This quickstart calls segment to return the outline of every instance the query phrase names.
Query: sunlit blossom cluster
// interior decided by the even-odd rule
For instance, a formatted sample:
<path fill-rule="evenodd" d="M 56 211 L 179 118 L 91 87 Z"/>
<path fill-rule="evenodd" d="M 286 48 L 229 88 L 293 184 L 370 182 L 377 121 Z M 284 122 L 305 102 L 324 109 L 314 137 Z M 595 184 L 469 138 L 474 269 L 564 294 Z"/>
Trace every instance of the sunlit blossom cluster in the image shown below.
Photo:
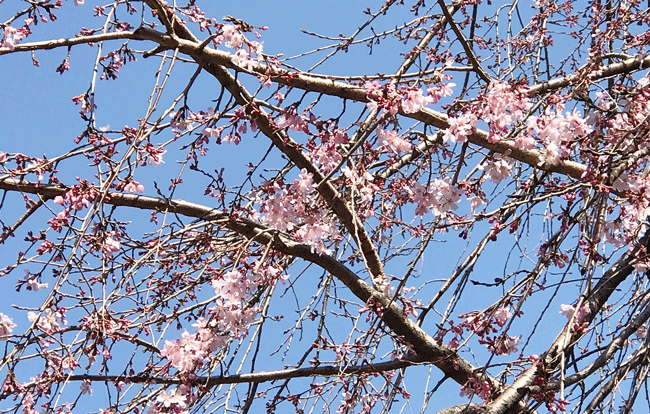
<path fill-rule="evenodd" d="M 482 400 L 487 401 L 490 397 L 492 389 L 492 385 L 490 381 L 486 379 L 482 380 L 472 377 L 470 377 L 466 383 L 461 386 L 460 396 L 464 396 L 471 397 L 475 395 L 482 399 Z"/>
<path fill-rule="evenodd" d="M 235 63 L 239 66 L 248 70 L 251 70 L 263 60 L 263 46 L 262 42 L 252 41 L 248 40 L 235 25 L 230 24 L 226 24 L 221 27 L 222 33 L 214 39 L 214 44 L 218 45 L 223 43 L 225 47 L 236 50 L 233 55 Z"/>
<path fill-rule="evenodd" d="M 526 94 L 525 89 L 521 90 L 514 89 L 508 84 L 504 82 L 491 82 L 487 92 L 483 97 L 479 118 L 489 124 L 489 132 L 488 141 L 495 142 L 501 139 L 508 128 L 514 125 L 523 118 L 527 110 L 531 108 L 532 104 Z"/>
<path fill-rule="evenodd" d="M 373 110 L 378 109 L 385 109 L 392 115 L 396 115 L 401 109 L 404 113 L 409 114 L 417 112 L 431 104 L 435 103 L 442 98 L 451 95 L 454 83 L 443 83 L 427 87 L 427 94 L 425 95 L 422 89 L 415 85 L 407 86 L 398 89 L 393 81 L 383 85 L 377 81 L 368 81 L 363 85 L 369 100 L 367 107 Z"/>
<path fill-rule="evenodd" d="M 399 136 L 396 130 L 392 129 L 388 130 L 381 128 L 378 131 L 379 142 L 380 146 L 379 149 L 382 149 L 397 154 L 411 150 L 413 146 L 409 141 Z"/>
<path fill-rule="evenodd" d="M 164 413 L 185 414 L 189 412 L 186 409 L 188 403 L 191 397 L 191 392 L 187 389 L 188 387 L 181 386 L 177 388 L 166 391 L 165 390 L 161 390 L 156 397 L 155 401 L 151 400 L 148 404 L 147 414 L 159 414 Z"/>
<path fill-rule="evenodd" d="M 142 158 L 141 165 L 153 165 L 158 166 L 162 163 L 164 163 L 163 156 L 167 151 L 160 147 L 156 147 L 149 142 L 147 142 L 142 149 L 139 150 L 139 154 L 140 154 Z"/>
<path fill-rule="evenodd" d="M 512 318 L 513 314 L 509 306 L 502 306 L 490 313 L 476 312 L 460 316 L 465 319 L 457 325 L 450 321 L 450 328 L 446 329 L 440 331 L 438 338 L 442 339 L 446 334 L 450 332 L 454 334 L 453 338 L 446 344 L 453 349 L 457 349 L 460 345 L 464 332 L 467 331 L 477 335 L 479 343 L 484 344 L 490 352 L 496 355 L 508 355 L 518 351 L 517 347 L 520 343 L 521 335 L 515 336 L 511 336 L 505 333 L 498 334 L 500 330 L 495 325 L 501 328 Z"/>
<path fill-rule="evenodd" d="M 69 222 L 71 212 L 74 210 L 79 211 L 88 207 L 93 200 L 95 200 L 99 193 L 97 189 L 86 181 L 82 180 L 79 185 L 72 186 L 63 196 L 56 196 L 54 199 L 54 203 L 65 207 L 65 209 L 56 214 L 56 216 L 48 221 L 48 223 L 53 230 L 60 232 L 61 228 Z"/>
<path fill-rule="evenodd" d="M 18 43 L 27 35 L 31 32 L 29 30 L 27 27 L 18 29 L 8 25 L 3 28 L 3 38 L 0 42 L 0 48 L 7 48 L 13 51 Z"/>
<path fill-rule="evenodd" d="M 275 181 L 266 186 L 267 193 L 260 206 L 260 211 L 263 215 L 261 221 L 278 230 L 293 232 L 301 242 L 308 244 L 318 251 L 327 252 L 324 242 L 336 239 L 339 234 L 336 224 L 328 215 L 325 207 L 321 207 L 315 202 L 318 198 L 316 192 L 312 174 L 303 169 L 297 179 L 293 183 L 286 185 Z"/>
<path fill-rule="evenodd" d="M 16 325 L 11 318 L 3 313 L 0 313 L 0 340 L 5 340 L 9 338 L 13 329 Z"/>
<path fill-rule="evenodd" d="M 187 374 L 203 366 L 204 362 L 214 357 L 216 351 L 222 348 L 232 339 L 242 339 L 247 335 L 249 326 L 255 319 L 260 311 L 259 306 L 248 306 L 246 302 L 261 283 L 273 284 L 280 280 L 284 283 L 288 276 L 277 266 L 266 264 L 261 264 L 257 267 L 257 272 L 251 275 L 242 270 L 230 270 L 222 274 L 216 271 L 212 283 L 215 292 L 216 304 L 208 309 L 209 318 L 199 318 L 192 326 L 197 330 L 193 333 L 184 330 L 180 339 L 166 340 L 160 355 L 169 360 L 171 365 L 180 372 Z"/>
<path fill-rule="evenodd" d="M 419 215 L 426 214 L 430 209 L 435 216 L 440 216 L 458 207 L 456 203 L 460 201 L 460 196 L 462 195 L 462 191 L 451 183 L 449 178 L 441 179 L 436 178 L 426 185 L 416 182 L 411 190 L 411 198 L 413 202 L 417 204 L 415 213 Z"/>
<path fill-rule="evenodd" d="M 536 137 L 544 146 L 545 150 L 543 159 L 545 163 L 556 165 L 571 155 L 571 149 L 577 138 L 582 137 L 588 134 L 593 130 L 579 112 L 575 111 L 563 113 L 564 105 L 558 103 L 554 109 L 548 108 L 541 114 L 537 116 L 529 116 L 527 123 L 527 127 L 528 133 Z"/>
<path fill-rule="evenodd" d="M 56 333 L 60 328 L 60 326 L 66 324 L 65 313 L 63 309 L 53 310 L 51 308 L 47 308 L 40 313 L 34 312 L 28 312 L 27 315 L 29 321 L 36 324 L 34 325 L 42 331 L 48 333 Z"/>

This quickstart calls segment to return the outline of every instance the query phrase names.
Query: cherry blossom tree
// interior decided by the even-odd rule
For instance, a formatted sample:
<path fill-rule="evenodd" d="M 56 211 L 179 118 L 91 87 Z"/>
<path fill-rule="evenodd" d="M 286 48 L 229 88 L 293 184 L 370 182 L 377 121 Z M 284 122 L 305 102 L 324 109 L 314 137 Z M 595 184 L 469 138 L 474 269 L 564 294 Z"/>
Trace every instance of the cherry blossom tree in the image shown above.
<path fill-rule="evenodd" d="M 264 39 L 274 28 L 263 13 L 224 17 L 218 2 L 145 0 L 84 1 L 25 0 L 0 3 L 0 59 L 86 81 L 82 90 L 55 89 L 79 113 L 67 121 L 77 132 L 70 135 L 50 126 L 47 133 L 58 152 L 45 154 L 28 142 L 34 128 L 3 138 L 0 150 L 0 277 L 7 293 L 0 309 L 2 412 L 43 413 L 325 412 L 350 413 L 426 412 L 459 413 L 630 412 L 648 398 L 650 296 L 648 292 L 650 117 L 650 12 L 636 0 L 548 1 L 384 1 L 349 11 L 358 23 L 350 33 L 309 31 L 287 34 L 281 45 Z M 26 100 L 4 96 L 4 106 L 23 105 L 26 128 L 39 123 Z M 286 11 L 285 19 L 301 20 L 300 10 Z M 35 81 L 23 90 L 44 88 Z M 54 56 L 60 64 L 39 63 Z M 138 87 L 124 81 L 135 75 Z"/>

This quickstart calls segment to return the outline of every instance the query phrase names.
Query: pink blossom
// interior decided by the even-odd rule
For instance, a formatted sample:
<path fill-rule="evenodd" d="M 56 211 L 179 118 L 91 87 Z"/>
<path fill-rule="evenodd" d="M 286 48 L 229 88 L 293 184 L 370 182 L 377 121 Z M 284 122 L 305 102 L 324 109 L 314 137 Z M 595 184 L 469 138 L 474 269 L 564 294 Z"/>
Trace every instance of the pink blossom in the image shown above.
<path fill-rule="evenodd" d="M 416 210 L 416 214 L 421 215 L 426 213 L 429 209 L 433 210 L 434 215 L 439 216 L 444 214 L 449 211 L 457 208 L 457 203 L 460 199 L 462 191 L 451 184 L 449 177 L 442 180 L 436 178 L 426 186 L 416 183 L 412 191 L 412 201 L 417 204 Z"/>
<path fill-rule="evenodd" d="M 286 111 L 277 119 L 276 123 L 279 128 L 283 128 L 288 127 L 294 131 L 299 131 L 308 132 L 307 125 L 304 115 L 298 115 L 295 107 L 292 106 L 284 110 Z"/>
<path fill-rule="evenodd" d="M 63 226 L 67 225 L 69 221 L 70 216 L 69 215 L 69 210 L 65 209 L 57 214 L 54 218 L 48 220 L 48 223 L 53 230 L 60 232 Z"/>
<path fill-rule="evenodd" d="M 161 391 L 161 393 L 157 396 L 156 401 L 162 405 L 163 407 L 168 408 L 173 405 L 177 405 L 181 407 L 181 408 L 185 407 L 186 401 L 186 397 L 175 390 L 170 390 L 169 392 Z"/>
<path fill-rule="evenodd" d="M 561 309 L 559 313 L 564 316 L 565 316 L 569 319 L 572 318 L 576 308 L 572 305 L 561 304 Z M 576 314 L 576 319 L 577 323 L 582 323 L 585 316 L 589 313 L 589 308 L 585 303 L 580 309 L 577 315 Z"/>
<path fill-rule="evenodd" d="M 466 396 L 470 397 L 476 395 L 480 398 L 484 400 L 489 400 L 491 393 L 491 383 L 487 380 L 480 381 L 473 377 L 470 377 L 466 383 L 461 387 L 460 396 Z"/>
<path fill-rule="evenodd" d="M 388 149 L 396 154 L 403 152 L 410 151 L 413 146 L 410 142 L 400 137 L 395 130 L 384 130 L 383 128 L 379 128 L 378 133 L 379 138 L 380 148 L 384 149 Z"/>
<path fill-rule="evenodd" d="M 452 88 L 457 85 L 453 83 L 446 83 L 448 84 L 432 85 L 427 88 L 427 97 L 430 99 L 430 103 L 435 103 L 443 97 L 450 96 L 453 94 Z"/>
<path fill-rule="evenodd" d="M 342 157 L 333 142 L 324 143 L 317 146 L 309 153 L 311 160 L 320 167 L 322 171 L 326 173 L 329 172 L 337 166 L 341 161 Z"/>
<path fill-rule="evenodd" d="M 110 232 L 105 238 L 102 247 L 103 254 L 105 258 L 112 257 L 112 254 L 120 250 L 120 242 L 112 237 L 116 237 L 116 232 Z"/>
<path fill-rule="evenodd" d="M 240 49 L 244 41 L 244 36 L 240 33 L 235 25 L 227 24 L 222 27 L 222 32 L 223 40 L 225 40 L 225 46 L 234 49 Z"/>
<path fill-rule="evenodd" d="M 92 394 L 92 390 L 90 387 L 91 383 L 89 380 L 85 380 L 81 383 L 80 387 L 82 395 L 83 394 Z"/>
<path fill-rule="evenodd" d="M 530 150 L 535 148 L 537 144 L 535 138 L 527 134 L 523 134 L 525 135 L 519 135 L 515 140 L 515 146 L 518 148 L 526 150 Z"/>
<path fill-rule="evenodd" d="M 488 178 L 489 178 L 496 184 L 500 183 L 504 179 L 509 177 L 512 171 L 513 167 L 511 163 L 509 158 L 505 158 L 495 157 L 495 159 L 491 159 L 486 161 L 486 163 L 480 166 L 485 172 Z"/>
<path fill-rule="evenodd" d="M 35 312 L 28 312 L 27 315 L 29 322 L 36 322 L 36 326 L 42 331 L 47 333 L 51 333 L 55 332 L 59 330 L 61 324 L 65 325 L 65 320 L 62 312 L 58 311 L 54 311 L 49 308 L 47 308 L 39 314 Z"/>
<path fill-rule="evenodd" d="M 147 142 L 143 149 L 139 150 L 140 155 L 144 158 L 141 165 L 153 165 L 158 166 L 162 163 L 164 163 L 163 156 L 167 151 L 161 148 L 154 147 L 151 143 Z"/>
<path fill-rule="evenodd" d="M 383 87 L 378 81 L 374 80 L 373 81 L 369 81 L 365 82 L 363 86 L 368 96 L 377 96 L 382 94 L 382 89 Z"/>
<path fill-rule="evenodd" d="M 10 26 L 4 26 L 4 37 L 0 43 L 0 48 L 5 47 L 12 51 L 14 50 L 16 45 L 20 42 L 24 36 L 23 30 L 14 28 Z"/>
<path fill-rule="evenodd" d="M 37 291 L 48 287 L 48 283 L 39 283 L 37 279 L 38 278 L 31 278 L 27 280 L 27 288 L 28 290 Z"/>
<path fill-rule="evenodd" d="M 11 333 L 16 325 L 11 318 L 4 314 L 5 313 L 0 313 L 0 340 L 7 340 L 11 335 Z"/>
<path fill-rule="evenodd" d="M 522 343 L 518 340 L 522 337 L 521 336 L 521 335 L 514 337 L 508 336 L 504 341 L 504 349 L 503 354 L 507 355 L 518 351 L 517 345 L 521 344 Z"/>
<path fill-rule="evenodd" d="M 497 323 L 500 327 L 504 326 L 508 319 L 512 317 L 512 313 L 509 306 L 501 306 L 493 315 Z"/>
<path fill-rule="evenodd" d="M 459 340 L 458 339 L 455 335 L 449 342 L 447 346 L 451 349 L 453 349 L 455 350 L 459 348 L 460 344 Z"/>
<path fill-rule="evenodd" d="M 473 130 L 477 122 L 477 118 L 473 113 L 468 113 L 453 117 L 448 118 L 449 127 L 444 131 L 443 138 L 444 141 L 450 141 L 453 143 L 463 143 Z"/>
<path fill-rule="evenodd" d="M 524 111 L 530 109 L 532 105 L 526 94 L 522 91 L 513 89 L 510 85 L 504 82 L 493 82 L 488 86 L 488 91 L 484 98 L 484 105 L 480 112 L 480 118 L 490 125 L 488 140 L 491 142 L 495 142 L 501 139 L 501 135 L 507 131 L 509 127 L 513 125 L 520 119 L 524 117 Z"/>
<path fill-rule="evenodd" d="M 488 347 L 495 355 L 508 355 L 518 351 L 517 345 L 522 344 L 519 340 L 521 337 L 521 335 L 514 337 L 507 335 L 502 335 L 491 343 Z"/>
<path fill-rule="evenodd" d="M 136 191 L 142 193 L 144 190 L 144 186 L 137 181 L 133 180 L 132 180 L 127 184 L 125 185 L 124 190 L 132 194 L 136 192 Z"/>
<path fill-rule="evenodd" d="M 81 109 L 80 113 L 85 114 L 90 113 L 92 109 L 96 108 L 97 106 L 92 104 L 87 93 L 85 93 L 80 95 L 72 97 L 71 99 L 75 104 L 76 105 L 81 105 Z"/>
<path fill-rule="evenodd" d="M 560 305 L 560 315 L 566 316 L 567 318 L 571 318 L 576 309 L 573 305 L 565 305 L 564 303 Z"/>
<path fill-rule="evenodd" d="M 487 201 L 483 198 L 477 195 L 475 195 L 468 199 L 470 202 L 470 206 L 473 213 L 481 204 L 487 204 Z"/>
<path fill-rule="evenodd" d="M 244 49 L 239 49 L 233 56 L 233 62 L 237 65 L 245 69 L 250 71 L 254 69 L 255 65 L 255 61 L 251 58 L 248 52 Z"/>
<path fill-rule="evenodd" d="M 424 96 L 421 89 L 415 87 L 411 87 L 406 90 L 406 94 L 402 101 L 402 108 L 405 113 L 414 113 L 427 106 L 433 99 Z"/>

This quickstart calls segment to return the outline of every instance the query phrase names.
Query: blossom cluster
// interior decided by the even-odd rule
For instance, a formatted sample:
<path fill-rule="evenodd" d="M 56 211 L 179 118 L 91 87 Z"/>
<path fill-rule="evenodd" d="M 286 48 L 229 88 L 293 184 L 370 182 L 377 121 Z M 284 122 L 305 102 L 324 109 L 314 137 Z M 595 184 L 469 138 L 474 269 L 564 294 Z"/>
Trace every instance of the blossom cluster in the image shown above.
<path fill-rule="evenodd" d="M 215 45 L 223 44 L 227 47 L 236 51 L 233 56 L 235 64 L 248 70 L 252 70 L 255 66 L 261 62 L 263 58 L 263 43 L 249 40 L 244 36 L 237 26 L 230 24 L 226 24 L 221 27 L 221 34 L 216 37 L 213 41 Z"/>
<path fill-rule="evenodd" d="M 342 156 L 339 150 L 339 146 L 348 143 L 348 136 L 345 130 L 342 130 L 335 126 L 331 128 L 329 125 L 321 125 L 321 129 L 319 136 L 321 142 L 316 145 L 311 145 L 307 154 L 313 163 L 320 168 L 322 172 L 329 173 L 340 164 L 342 160 Z"/>
<path fill-rule="evenodd" d="M 349 414 L 354 413 L 355 407 L 361 403 L 362 408 L 360 412 L 365 413 L 370 413 L 378 400 L 376 393 L 372 392 L 373 388 L 367 376 L 363 374 L 353 386 L 349 381 L 345 381 L 343 386 L 345 390 L 342 394 L 342 400 L 336 412 L 340 414 Z"/>
<path fill-rule="evenodd" d="M 436 178 L 426 185 L 416 182 L 410 190 L 412 201 L 417 204 L 415 213 L 419 215 L 423 215 L 431 209 L 434 215 L 441 216 L 457 208 L 457 203 L 460 199 L 462 191 L 451 183 L 449 178 L 439 179 Z"/>
<path fill-rule="evenodd" d="M 327 208 L 316 203 L 317 195 L 312 174 L 303 169 L 293 183 L 284 186 L 282 182 L 275 181 L 267 184 L 266 189 L 266 196 L 261 203 L 260 212 L 263 213 L 262 222 L 277 230 L 292 232 L 299 241 L 307 244 L 321 252 L 326 252 L 325 242 L 339 237 L 339 233 L 335 223 L 327 214 Z"/>
<path fill-rule="evenodd" d="M 406 152 L 412 149 L 413 145 L 407 140 L 399 136 L 396 130 L 386 130 L 382 128 L 378 128 L 378 134 L 380 146 L 379 149 L 382 150 L 390 151 L 395 154 L 398 154 L 402 152 Z"/>
<path fill-rule="evenodd" d="M 431 104 L 435 103 L 442 98 L 452 94 L 452 88 L 456 85 L 452 83 L 429 85 L 426 96 L 421 89 L 415 85 L 405 86 L 398 88 L 395 82 L 390 82 L 383 85 L 376 81 L 369 81 L 364 83 L 364 88 L 369 101 L 367 107 L 373 110 L 381 108 L 388 111 L 392 115 L 396 115 L 400 110 L 408 114 L 417 112 Z"/>
<path fill-rule="evenodd" d="M 491 382 L 487 379 L 480 380 L 474 377 L 470 377 L 466 383 L 461 386 L 460 396 L 464 396 L 471 397 L 475 395 L 485 401 L 489 400 L 492 390 L 492 386 Z"/>
<path fill-rule="evenodd" d="M 28 312 L 27 315 L 29 321 L 36 324 L 34 325 L 43 332 L 52 334 L 58 331 L 61 325 L 66 325 L 65 313 L 65 309 L 54 310 L 50 308 L 46 308 L 45 310 L 39 313 L 33 312 Z"/>
<path fill-rule="evenodd" d="M 8 25 L 4 27 L 2 40 L 0 40 L 0 48 L 7 48 L 12 51 L 13 51 L 18 43 L 25 37 L 31 33 L 31 32 L 27 26 L 18 29 Z"/>
<path fill-rule="evenodd" d="M 0 340 L 5 340 L 9 338 L 13 329 L 16 325 L 11 318 L 4 314 L 5 313 L 0 313 Z"/>
<path fill-rule="evenodd" d="M 477 312 L 461 315 L 464 319 L 460 324 L 454 325 L 453 320 L 449 322 L 452 327 L 440 331 L 437 337 L 440 341 L 449 332 L 453 333 L 454 337 L 449 341 L 448 346 L 453 349 L 458 349 L 464 332 L 467 331 L 477 335 L 479 343 L 484 344 L 494 355 L 508 355 L 518 351 L 517 347 L 520 343 L 521 336 L 510 336 L 504 333 L 494 336 L 500 330 L 495 325 L 502 328 L 513 315 L 509 306 L 502 305 L 491 312 Z"/>
<path fill-rule="evenodd" d="M 191 397 L 191 393 L 182 386 L 175 389 L 167 391 L 161 390 L 156 397 L 156 400 L 148 403 L 149 408 L 146 414 L 172 413 L 177 414 L 185 414 L 189 412 L 186 408 Z"/>
<path fill-rule="evenodd" d="M 161 148 L 154 147 L 150 142 L 147 142 L 142 149 L 138 151 L 142 158 L 141 165 L 153 165 L 158 166 L 162 163 L 164 163 L 163 156 L 167 151 Z"/>
<path fill-rule="evenodd" d="M 548 108 L 543 113 L 538 116 L 529 116 L 527 123 L 527 127 L 528 133 L 535 137 L 544 145 L 545 149 L 543 162 L 553 165 L 557 165 L 563 160 L 568 158 L 571 152 L 571 147 L 579 137 L 582 137 L 588 134 L 593 130 L 579 112 L 575 111 L 569 113 L 563 114 L 564 104 L 558 103 L 554 109 Z"/>
<path fill-rule="evenodd" d="M 483 96 L 482 103 L 479 113 L 479 118 L 489 124 L 489 132 L 488 141 L 495 142 L 503 138 L 502 134 L 524 117 L 526 111 L 532 107 L 532 104 L 527 96 L 524 88 L 513 88 L 505 82 L 493 82 L 489 85 L 487 93 Z M 516 143 L 516 145 L 527 145 L 527 143 Z"/>
<path fill-rule="evenodd" d="M 90 184 L 85 180 L 80 180 L 80 184 L 73 186 L 62 196 L 56 196 L 54 199 L 54 203 L 65 207 L 65 209 L 61 211 L 53 218 L 47 221 L 48 223 L 53 230 L 60 232 L 63 226 L 68 224 L 70 217 L 70 213 L 74 210 L 79 211 L 89 206 L 91 202 L 97 198 L 99 194 L 98 190 L 91 184 Z"/>
<path fill-rule="evenodd" d="M 182 373 L 187 374 L 198 368 L 202 367 L 204 362 L 212 357 L 214 352 L 224 347 L 232 338 L 240 339 L 246 336 L 248 332 L 248 327 L 255 319 L 260 310 L 259 306 L 248 306 L 246 302 L 260 284 L 274 284 L 277 280 L 284 281 L 287 277 L 279 267 L 262 263 L 251 277 L 243 270 L 234 269 L 222 274 L 216 271 L 212 283 L 216 297 L 216 305 L 208 309 L 209 318 L 199 318 L 192 326 L 196 328 L 195 333 L 183 332 L 180 339 L 172 340 L 166 340 L 161 355 L 169 360 L 172 366 Z"/>

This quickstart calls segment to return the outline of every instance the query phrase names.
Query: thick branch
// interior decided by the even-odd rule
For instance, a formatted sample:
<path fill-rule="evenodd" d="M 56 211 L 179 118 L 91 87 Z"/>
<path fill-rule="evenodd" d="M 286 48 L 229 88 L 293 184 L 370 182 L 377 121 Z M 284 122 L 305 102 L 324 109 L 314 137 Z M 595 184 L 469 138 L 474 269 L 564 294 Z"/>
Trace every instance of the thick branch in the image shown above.
<path fill-rule="evenodd" d="M 123 32 L 115 32 L 107 33 L 63 39 L 57 39 L 35 42 L 24 43 L 16 45 L 14 49 L 12 50 L 8 48 L 0 48 L 0 55 L 10 54 L 16 52 L 39 50 L 45 50 L 63 47 L 69 47 L 81 44 L 96 43 L 102 41 L 125 39 L 139 39 L 135 32 L 125 31 Z"/>
<path fill-rule="evenodd" d="M 635 56 L 616 63 L 603 66 L 597 70 L 593 71 L 588 78 L 590 81 L 594 81 L 608 78 L 614 76 L 632 72 L 650 67 L 650 55 L 643 57 Z M 527 92 L 529 96 L 536 96 L 572 85 L 582 80 L 583 76 L 578 69 L 577 72 L 567 76 L 536 84 L 529 88 Z"/>
<path fill-rule="evenodd" d="M 352 375 L 356 375 L 364 373 L 378 373 L 396 370 L 419 364 L 430 362 L 417 357 L 403 359 L 374 364 L 370 363 L 343 367 L 339 366 L 327 365 L 315 367 L 298 368 L 279 370 L 256 372 L 244 374 L 198 377 L 191 381 L 195 385 L 203 385 L 212 386 L 226 384 L 249 383 L 259 383 L 278 380 L 305 377 L 326 377 Z M 187 379 L 151 377 L 142 375 L 129 376 L 85 375 L 73 375 L 67 378 L 72 381 L 81 381 L 85 380 L 96 381 L 127 381 L 131 383 L 167 384 L 181 384 L 186 383 Z"/>

